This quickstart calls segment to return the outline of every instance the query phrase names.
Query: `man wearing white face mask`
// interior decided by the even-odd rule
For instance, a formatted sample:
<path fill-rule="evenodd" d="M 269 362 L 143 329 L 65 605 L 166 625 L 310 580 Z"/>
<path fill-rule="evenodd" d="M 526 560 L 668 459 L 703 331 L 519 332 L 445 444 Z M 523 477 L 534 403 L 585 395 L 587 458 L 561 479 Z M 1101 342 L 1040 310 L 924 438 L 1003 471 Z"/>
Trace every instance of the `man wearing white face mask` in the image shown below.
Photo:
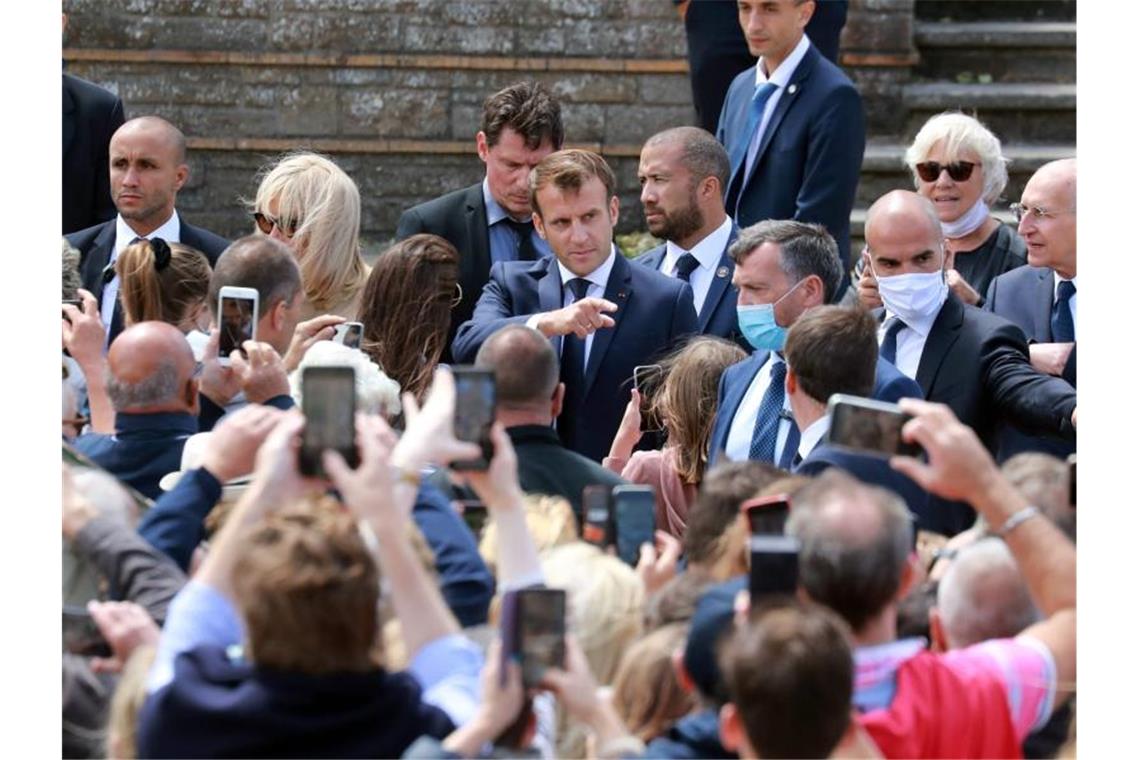
<path fill-rule="evenodd" d="M 885 194 L 870 207 L 865 228 L 869 261 L 884 306 L 883 321 L 879 331 L 880 357 L 895 364 L 902 373 L 916 380 L 927 400 L 946 403 L 963 423 L 973 428 L 983 442 L 993 449 L 995 424 L 1004 419 L 1034 433 L 1051 433 L 1075 440 L 1076 395 L 1074 389 L 1061 379 L 1043 374 L 1031 367 L 1025 336 L 1012 322 L 963 303 L 947 289 L 942 231 L 937 213 L 930 201 L 915 193 L 901 190 Z M 966 528 L 973 522 L 973 510 L 962 503 L 931 512 L 947 516 L 941 531 L 950 534 Z"/>
<path fill-rule="evenodd" d="M 710 465 L 725 457 L 735 461 L 750 459 L 772 462 L 789 470 L 799 445 L 800 432 L 794 421 L 784 387 L 786 367 L 782 354 L 787 331 L 807 310 L 833 301 L 843 274 L 837 246 L 831 235 L 820 225 L 787 220 L 767 220 L 744 229 L 728 252 L 735 264 L 733 283 L 738 289 L 737 311 L 740 331 L 755 350 L 749 358 L 729 368 L 723 373 L 718 391 L 718 405 L 709 447 Z M 894 402 L 903 397 L 921 397 L 921 388 L 886 361 L 878 361 L 873 398 Z"/>

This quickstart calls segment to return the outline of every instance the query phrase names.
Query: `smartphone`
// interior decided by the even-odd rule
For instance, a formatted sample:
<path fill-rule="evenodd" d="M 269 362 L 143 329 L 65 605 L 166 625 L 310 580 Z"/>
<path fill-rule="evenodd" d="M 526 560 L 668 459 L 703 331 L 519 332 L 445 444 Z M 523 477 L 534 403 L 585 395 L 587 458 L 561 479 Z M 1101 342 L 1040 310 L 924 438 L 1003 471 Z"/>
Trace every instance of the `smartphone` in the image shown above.
<path fill-rule="evenodd" d="M 502 616 L 502 635 L 504 663 L 512 658 L 520 662 L 524 687 L 531 689 L 538 686 L 546 669 L 552 667 L 565 669 L 566 595 L 565 590 L 536 587 L 507 592 L 503 597 Z M 501 671 L 504 680 L 507 670 L 504 666 Z"/>
<path fill-rule="evenodd" d="M 356 390 L 355 385 L 355 369 L 351 367 L 315 367 L 303 367 L 301 382 L 303 412 L 306 420 L 299 457 L 299 468 L 302 475 L 322 478 L 325 474 L 321 461 L 321 453 L 327 449 L 338 451 L 350 467 L 355 468 L 359 463 L 355 432 Z"/>
<path fill-rule="evenodd" d="M 623 485 L 613 487 L 613 517 L 615 542 L 618 556 L 624 561 L 632 566 L 636 566 L 640 556 L 640 544 L 654 542 L 655 520 L 655 496 L 651 486 Z"/>
<path fill-rule="evenodd" d="M 104 657 L 113 656 L 110 647 L 85 607 L 70 605 L 63 605 L 63 650 L 78 655 Z"/>
<path fill-rule="evenodd" d="M 351 348 L 359 349 L 361 343 L 363 332 L 363 324 L 359 322 L 346 322 L 335 326 L 335 330 L 333 338 L 333 342 L 341 344 Z"/>
<path fill-rule="evenodd" d="M 592 484 L 584 487 L 581 500 L 582 512 L 582 539 L 588 543 L 604 548 L 614 543 L 614 533 L 611 506 L 612 488 L 601 484 Z"/>
<path fill-rule="evenodd" d="M 258 308 L 259 302 L 258 291 L 253 288 L 224 286 L 220 289 L 217 314 L 220 333 L 219 344 L 219 363 L 223 366 L 229 366 L 231 353 L 235 350 L 241 350 L 244 357 L 244 351 L 241 347 L 244 340 L 256 340 L 256 327 L 259 316 Z"/>
<path fill-rule="evenodd" d="M 844 394 L 833 394 L 829 400 L 828 411 L 830 422 L 827 438 L 827 443 L 863 454 L 881 457 L 904 455 L 917 457 L 923 453 L 920 445 L 905 443 L 901 437 L 902 426 L 911 418 L 898 405 Z"/>
<path fill-rule="evenodd" d="M 461 516 L 468 527 L 477 539 L 481 536 L 484 527 L 488 519 L 488 514 L 487 507 L 478 500 L 470 499 L 457 500 L 461 508 Z"/>
<path fill-rule="evenodd" d="M 782 534 L 790 509 L 790 500 L 787 494 L 778 494 L 750 499 L 741 504 L 741 510 L 746 516 L 751 534 Z"/>
<path fill-rule="evenodd" d="M 772 594 L 794 594 L 798 583 L 798 560 L 800 548 L 800 541 L 792 536 L 768 534 L 752 535 L 749 541 L 751 559 L 750 576 L 750 594 L 753 602 Z"/>
<path fill-rule="evenodd" d="M 1067 461 L 1069 468 L 1069 495 L 1070 503 L 1075 510 L 1077 503 L 1077 455 L 1074 453 L 1068 456 Z"/>
<path fill-rule="evenodd" d="M 452 470 L 487 470 L 493 455 L 493 445 L 489 434 L 495 418 L 496 391 L 493 371 L 467 366 L 452 366 L 456 387 L 455 433 L 457 440 L 478 443 L 482 450 L 481 456 L 475 459 L 451 462 Z"/>

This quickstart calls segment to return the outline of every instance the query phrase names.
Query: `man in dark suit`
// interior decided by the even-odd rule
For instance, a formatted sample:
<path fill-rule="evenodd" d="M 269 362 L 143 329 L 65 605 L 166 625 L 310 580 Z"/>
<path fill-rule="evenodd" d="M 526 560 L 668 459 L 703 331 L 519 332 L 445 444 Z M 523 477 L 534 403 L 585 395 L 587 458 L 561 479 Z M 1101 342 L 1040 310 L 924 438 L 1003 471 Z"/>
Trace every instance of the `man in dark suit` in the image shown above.
<path fill-rule="evenodd" d="M 1028 338 L 1031 364 L 1041 372 L 1062 377 L 1075 389 L 1077 383 L 1076 310 L 1076 158 L 1044 164 L 1030 179 L 1016 208 L 1019 218 L 1018 230 L 1027 243 L 1029 263 L 995 278 L 987 294 L 985 309 L 1014 322 Z M 1040 451 L 1064 458 L 1075 451 L 1075 441 L 1066 441 L 1054 436 L 1029 437 L 1008 425 L 999 432 L 999 462 L 1023 451 Z"/>
<path fill-rule="evenodd" d="M 822 57 L 803 32 L 816 3 L 802 0 L 739 0 L 739 20 L 751 53 L 760 57 L 756 67 L 739 73 L 730 87 L 720 116 L 717 137 L 730 153 L 731 169 L 725 204 L 728 212 L 741 227 L 766 219 L 792 219 L 823 224 L 837 241 L 844 273 L 850 270 L 850 215 L 861 170 L 865 137 L 864 117 L 860 96 L 851 81 L 833 64 Z M 841 297 L 848 284 L 844 277 L 834 297 Z"/>
<path fill-rule="evenodd" d="M 794 473 L 814 476 L 831 467 L 842 469 L 866 484 L 881 486 L 898 494 L 906 503 L 919 529 L 928 529 L 933 522 L 928 511 L 928 494 L 914 482 L 889 466 L 888 459 L 829 444 L 830 421 L 826 406 L 834 393 L 867 398 L 873 393 L 878 359 L 877 322 L 869 313 L 858 307 L 821 306 L 806 313 L 789 330 L 785 351 L 787 366 L 786 391 L 796 425 L 801 432 L 799 446 L 794 461 Z"/>
<path fill-rule="evenodd" d="M 598 484 L 610 487 L 626 484 L 625 480 L 596 462 L 564 447 L 552 425 L 562 410 L 565 386 L 559 379 L 559 362 L 551 342 L 538 331 L 522 325 L 508 325 L 495 333 L 482 344 L 475 358 L 475 366 L 494 371 L 496 386 L 496 421 L 504 425 L 514 447 L 517 460 L 519 482 L 524 492 L 560 496 L 568 500 L 578 518 L 582 517 L 581 497 L 584 486 Z"/>
<path fill-rule="evenodd" d="M 66 234 L 86 228 L 112 218 L 115 212 L 108 181 L 108 148 L 112 135 L 124 122 L 123 102 L 112 93 L 80 78 L 64 73 L 62 103 L 62 138 L 63 148 L 62 171 L 62 233 Z"/>
<path fill-rule="evenodd" d="M 460 302 L 452 311 L 447 346 L 451 345 L 460 324 L 470 319 L 493 262 L 519 260 L 530 261 L 550 255 L 549 245 L 534 230 L 527 179 L 530 172 L 543 158 L 562 147 L 564 135 L 559 102 L 545 86 L 531 80 L 511 85 L 484 100 L 481 130 L 476 135 L 477 153 L 486 166 L 486 175 L 482 182 L 410 208 L 400 216 L 396 236 L 402 239 L 417 233 L 436 234 L 452 243 L 460 254 L 459 268 Z M 452 361 L 447 347 L 441 361 Z"/>
<path fill-rule="evenodd" d="M 120 252 L 137 239 L 161 238 L 169 242 L 180 242 L 201 251 L 213 266 L 229 241 L 209 231 L 193 226 L 181 219 L 175 208 L 177 193 L 189 178 L 189 168 L 185 162 L 185 137 L 177 127 L 157 116 L 145 116 L 130 120 L 117 130 L 111 139 L 109 176 L 112 196 L 118 214 L 114 219 L 66 236 L 69 243 L 81 252 L 80 269 L 84 287 L 99 299 L 103 324 L 108 326 L 108 345 L 122 329 L 122 315 L 117 296 L 119 284 L 113 265 Z"/>
<path fill-rule="evenodd" d="M 962 423 L 974 429 L 980 439 L 993 449 L 995 425 L 1003 418 L 1032 434 L 1050 433 L 1071 440 L 1075 438 L 1076 391 L 1062 379 L 1037 372 L 1030 363 L 1025 336 L 1012 322 L 964 303 L 948 291 L 944 272 L 945 255 L 940 224 L 932 202 L 911 191 L 895 190 L 878 199 L 869 210 L 866 225 L 867 250 L 885 311 L 879 335 L 881 357 L 895 364 L 903 374 L 918 381 L 926 400 L 946 403 Z M 964 504 L 942 507 L 932 504 L 932 511 L 945 517 L 941 532 L 953 534 L 971 525 L 974 511 Z"/>
<path fill-rule="evenodd" d="M 699 332 L 735 341 L 748 348 L 738 329 L 736 315 L 736 289 L 731 284 L 734 266 L 726 251 L 739 232 L 724 210 L 723 191 L 729 168 L 727 153 L 711 134 L 696 127 L 678 127 L 655 134 L 643 145 L 638 172 L 646 224 L 652 234 L 667 241 L 636 258 L 637 262 L 689 283 L 693 290 Z"/>
<path fill-rule="evenodd" d="M 628 394 L 621 389 L 632 380 L 634 366 L 647 364 L 697 329 L 691 288 L 686 284 L 626 260 L 612 243 L 619 210 L 614 173 L 598 154 L 581 150 L 563 150 L 546 157 L 532 172 L 530 182 L 534 224 L 555 255 L 532 262 L 499 262 L 494 265 L 471 320 L 461 326 L 451 349 L 457 362 L 471 361 L 482 342 L 506 324 L 524 324 L 560 343 L 561 377 L 567 388 L 557 429 L 564 446 L 599 462 L 607 453 L 624 412 Z"/>
<path fill-rule="evenodd" d="M 729 252 L 735 262 L 734 283 L 738 289 L 738 319 L 744 336 L 755 350 L 751 357 L 727 369 L 721 378 L 709 452 L 711 464 L 725 457 L 736 461 L 748 459 L 771 462 L 790 470 L 800 442 L 800 432 L 793 419 L 785 392 L 786 365 L 781 354 L 788 329 L 809 309 L 831 302 L 843 276 L 835 241 L 821 225 L 785 220 L 769 220 L 743 229 Z M 886 362 L 877 363 L 873 397 L 891 402 L 905 396 L 921 396 L 919 387 Z"/>

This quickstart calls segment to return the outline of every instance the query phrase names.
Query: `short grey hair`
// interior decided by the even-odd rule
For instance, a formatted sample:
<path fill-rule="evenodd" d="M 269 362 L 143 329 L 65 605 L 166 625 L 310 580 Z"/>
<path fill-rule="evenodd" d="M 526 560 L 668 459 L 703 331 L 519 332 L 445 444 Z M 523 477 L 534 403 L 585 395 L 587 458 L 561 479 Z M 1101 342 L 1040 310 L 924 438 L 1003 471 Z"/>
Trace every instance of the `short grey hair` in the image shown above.
<path fill-rule="evenodd" d="M 158 363 L 155 371 L 137 383 L 122 382 L 107 370 L 105 378 L 106 390 L 115 411 L 119 412 L 135 408 L 163 404 L 176 400 L 181 390 L 179 372 L 175 362 L 170 359 L 164 359 Z"/>
<path fill-rule="evenodd" d="M 1011 637 L 1019 633 L 1039 619 L 1039 613 L 1034 605 L 1027 586 L 1009 549 L 1001 539 L 992 537 L 983 539 L 959 552 L 938 587 L 937 606 L 950 648 L 961 648 L 990 639 Z"/>
<path fill-rule="evenodd" d="M 830 303 L 835 297 L 843 276 L 843 269 L 836 241 L 823 225 L 806 223 L 793 220 L 764 220 L 741 230 L 736 241 L 729 249 L 730 257 L 737 265 L 763 243 L 770 242 L 780 246 L 780 267 L 792 284 L 814 274 L 822 280 L 824 291 L 824 303 Z"/>
<path fill-rule="evenodd" d="M 1006 188 L 1008 181 L 1007 158 L 1003 156 L 1001 141 L 978 120 L 961 112 L 945 112 L 929 118 L 919 131 L 905 153 L 904 162 L 911 171 L 915 187 L 919 188 L 919 176 L 913 167 L 927 159 L 935 144 L 942 142 L 947 156 L 960 156 L 968 150 L 979 157 L 984 180 L 982 197 L 987 205 L 992 205 Z"/>

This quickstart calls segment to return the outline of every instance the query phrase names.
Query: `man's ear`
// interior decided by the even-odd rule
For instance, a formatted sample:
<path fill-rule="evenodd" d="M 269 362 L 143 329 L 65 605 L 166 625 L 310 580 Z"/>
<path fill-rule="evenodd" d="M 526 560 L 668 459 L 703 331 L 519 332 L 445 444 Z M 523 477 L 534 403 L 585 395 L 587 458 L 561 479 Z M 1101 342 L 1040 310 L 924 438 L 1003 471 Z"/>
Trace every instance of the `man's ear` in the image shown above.
<path fill-rule="evenodd" d="M 532 211 L 532 221 L 535 229 L 543 240 L 548 240 L 545 232 L 545 228 L 541 214 L 536 209 Z"/>
<path fill-rule="evenodd" d="M 190 172 L 188 164 L 181 164 L 176 168 L 175 183 L 175 192 L 180 191 L 185 184 L 189 177 Z"/>
<path fill-rule="evenodd" d="M 740 754 L 743 732 L 739 712 L 734 704 L 726 703 L 719 710 L 719 737 L 722 746 L 731 752 Z"/>
<path fill-rule="evenodd" d="M 288 305 L 283 298 L 273 306 L 270 312 L 270 326 L 274 332 L 280 332 L 284 327 L 287 320 L 287 313 Z"/>
<path fill-rule="evenodd" d="M 695 684 L 684 665 L 683 658 L 683 648 L 679 647 L 672 652 L 671 661 L 674 673 L 681 688 L 688 694 L 696 694 L 696 689 Z"/>
<path fill-rule="evenodd" d="M 196 378 L 191 378 L 187 384 L 186 389 L 186 396 L 185 400 L 192 415 L 197 416 L 199 412 L 199 403 L 200 381 Z"/>
<path fill-rule="evenodd" d="M 698 185 L 698 196 L 703 200 L 718 199 L 724 196 L 719 180 L 714 176 L 710 175 L 702 180 Z"/>
<path fill-rule="evenodd" d="M 612 224 L 615 228 L 619 220 L 620 202 L 618 196 L 616 194 L 611 198 L 610 205 L 610 213 Z"/>
<path fill-rule="evenodd" d="M 489 154 L 490 147 L 485 134 L 483 131 L 479 131 L 476 135 L 476 141 L 477 153 L 480 159 L 485 163 L 487 162 Z"/>
<path fill-rule="evenodd" d="M 902 571 L 899 587 L 894 599 L 896 603 L 905 598 L 919 581 L 921 577 L 918 555 L 912 551 L 909 555 Z"/>
<path fill-rule="evenodd" d="M 565 383 L 559 382 L 556 386 L 551 399 L 551 414 L 553 418 L 557 418 L 561 413 L 563 407 L 565 392 Z"/>
<path fill-rule="evenodd" d="M 798 386 L 798 380 L 794 372 L 790 366 L 785 363 L 786 368 L 785 385 L 785 391 L 788 396 L 790 396 L 796 393 Z"/>
<path fill-rule="evenodd" d="M 931 650 L 935 652 L 944 652 L 949 651 L 949 647 L 940 613 L 936 606 L 930 608 L 928 612 L 928 619 L 931 637 Z"/>
<path fill-rule="evenodd" d="M 824 288 L 822 279 L 817 275 L 812 274 L 807 277 L 802 287 L 804 291 L 803 298 L 804 307 L 805 311 L 813 306 L 826 304 L 824 296 Z"/>

